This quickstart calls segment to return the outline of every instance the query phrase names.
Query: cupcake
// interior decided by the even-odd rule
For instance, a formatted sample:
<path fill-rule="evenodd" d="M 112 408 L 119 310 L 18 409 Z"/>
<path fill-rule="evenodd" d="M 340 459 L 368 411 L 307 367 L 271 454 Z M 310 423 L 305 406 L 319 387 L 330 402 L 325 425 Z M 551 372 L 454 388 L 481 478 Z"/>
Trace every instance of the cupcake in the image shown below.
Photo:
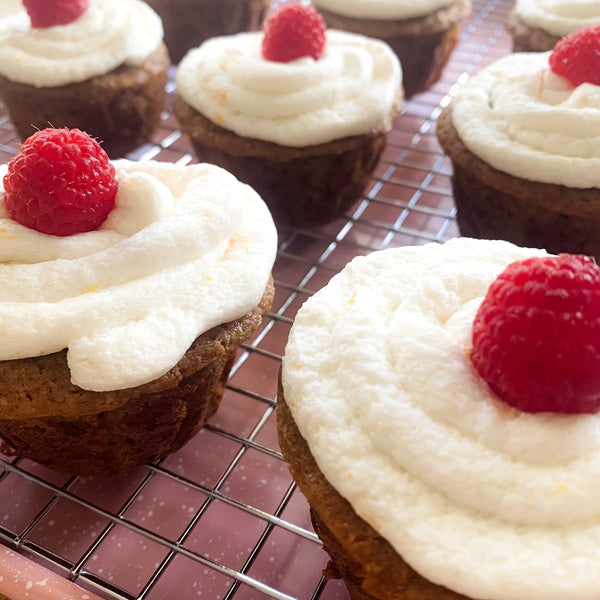
<path fill-rule="evenodd" d="M 399 57 L 402 66 L 404 91 L 407 98 L 424 91 L 439 80 L 452 51 L 458 42 L 460 22 L 471 13 L 471 0 L 421 0 L 417 1 L 397 0 L 314 0 L 313 4 L 320 12 L 329 27 L 353 32 L 382 39 L 389 44 Z"/>
<path fill-rule="evenodd" d="M 585 256 L 552 256 L 541 250 L 519 248 L 505 241 L 456 238 L 446 243 L 384 250 L 354 260 L 302 306 L 292 327 L 283 360 L 277 409 L 280 445 L 294 477 L 310 504 L 315 528 L 333 560 L 327 573 L 343 576 L 353 600 L 515 600 L 580 600 L 600 597 L 599 514 L 596 489 L 600 436 L 600 378 L 598 320 L 600 301 L 600 268 Z"/>
<path fill-rule="evenodd" d="M 600 257 L 600 149 L 598 131 L 600 124 L 600 86 L 598 52 L 600 48 L 600 28 L 583 29 L 563 39 L 552 53 L 517 53 L 500 59 L 469 80 L 440 115 L 437 125 L 437 137 L 453 166 L 452 185 L 461 235 L 470 237 L 504 239 L 523 246 L 543 247 L 553 252 L 581 253 Z"/>
<path fill-rule="evenodd" d="M 176 77 L 177 94 L 173 109 L 183 132 L 190 136 L 198 159 L 222 166 L 255 189 L 268 205 L 278 225 L 298 227 L 325 224 L 339 217 L 361 197 L 385 146 L 386 136 L 401 105 L 401 69 L 396 56 L 385 43 L 354 34 L 326 29 L 321 19 L 312 7 L 297 4 L 282 6 L 268 19 L 265 32 L 252 32 L 214 38 L 189 52 L 180 64 Z"/>
<path fill-rule="evenodd" d="M 513 40 L 513 48 L 515 52 L 522 52 L 533 51 L 540 52 L 552 50 L 558 41 L 563 37 L 581 28 L 600 24 L 600 4 L 596 2 L 569 1 L 561 0 L 551 3 L 540 0 L 516 0 L 514 8 L 509 12 L 505 25 Z"/>
<path fill-rule="evenodd" d="M 260 29 L 269 0 L 145 0 L 160 15 L 165 29 L 165 40 L 173 63 L 178 63 L 190 49 L 198 46 L 205 40 L 212 37 Z"/>
<path fill-rule="evenodd" d="M 0 353 L 0 436 L 6 449 L 55 469 L 77 474 L 106 474 L 124 471 L 145 462 L 160 460 L 186 443 L 216 411 L 238 348 L 253 333 L 269 310 L 273 295 L 270 273 L 276 249 L 276 232 L 268 210 L 255 191 L 214 165 L 179 166 L 167 163 L 118 160 L 111 163 L 96 142 L 78 130 L 46 130 L 32 136 L 9 165 L 3 167 L 3 187 L 0 193 L 1 267 L 0 327 L 3 341 Z"/>
<path fill-rule="evenodd" d="M 20 139 L 24 140 L 37 130 L 50 126 L 81 128 L 97 138 L 111 157 L 123 156 L 149 140 L 159 123 L 166 96 L 165 88 L 170 61 L 166 47 L 162 41 L 163 33 L 160 18 L 141 0 L 83 0 L 77 3 L 58 3 L 54 0 L 39 2 L 25 0 L 26 12 L 23 8 L 16 14 L 0 18 L 0 99 Z"/>

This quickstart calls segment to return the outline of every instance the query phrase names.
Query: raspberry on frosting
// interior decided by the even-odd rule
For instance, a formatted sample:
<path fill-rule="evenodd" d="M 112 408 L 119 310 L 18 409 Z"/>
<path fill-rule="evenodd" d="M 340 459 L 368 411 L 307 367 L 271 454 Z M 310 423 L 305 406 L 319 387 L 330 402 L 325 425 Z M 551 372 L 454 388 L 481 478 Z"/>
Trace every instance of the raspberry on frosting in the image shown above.
<path fill-rule="evenodd" d="M 592 26 L 580 29 L 561 39 L 556 45 L 549 59 L 550 68 L 556 74 L 568 80 L 572 85 L 577 86 L 587 82 L 596 85 L 600 85 L 600 26 Z"/>
<path fill-rule="evenodd" d="M 34 134 L 24 142 L 18 155 L 13 158 L 3 179 L 5 208 L 11 218 L 25 226 L 47 234 L 63 236 L 94 230 L 100 227 L 114 206 L 118 185 L 115 175 L 115 169 L 102 147 L 87 134 L 77 129 L 45 129 Z"/>
<path fill-rule="evenodd" d="M 30 18 L 31 22 L 33 28 L 46 28 L 58 25 L 65 25 L 74 21 L 82 15 L 87 9 L 89 5 L 89 0 L 23 0 L 23 4 Z"/>
<path fill-rule="evenodd" d="M 267 60 L 277 62 L 289 62 L 304 57 L 313 57 L 316 61 L 321 55 L 325 46 L 325 24 L 320 14 L 311 6 L 300 4 L 288 4 L 282 6 L 269 17 L 264 26 L 264 35 L 262 43 L 262 55 Z"/>
<path fill-rule="evenodd" d="M 473 323 L 473 346 L 471 357 L 473 366 L 497 395 L 509 405 L 528 412 L 593 413 L 600 411 L 600 267 L 585 256 L 562 254 L 557 256 L 537 257 L 510 264 L 491 285 Z"/>

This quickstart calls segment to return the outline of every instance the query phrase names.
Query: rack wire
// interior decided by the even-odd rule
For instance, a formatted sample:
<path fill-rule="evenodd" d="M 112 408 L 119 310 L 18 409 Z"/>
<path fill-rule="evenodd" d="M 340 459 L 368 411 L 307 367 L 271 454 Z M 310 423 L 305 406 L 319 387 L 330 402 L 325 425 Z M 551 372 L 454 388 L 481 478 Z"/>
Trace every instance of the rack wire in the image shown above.
<path fill-rule="evenodd" d="M 461 37 L 441 80 L 428 91 L 406 102 L 364 198 L 342 219 L 318 229 L 281 231 L 274 271 L 276 291 L 272 312 L 252 339 L 244 345 L 232 372 L 220 409 L 207 427 L 182 449 L 158 464 L 145 465 L 126 475 L 107 478 L 75 477 L 53 472 L 30 461 L 0 455 L 0 542 L 108 600 L 160 600 L 168 598 L 223 600 L 344 600 L 349 597 L 343 584 L 322 577 L 328 559 L 311 527 L 307 503 L 293 482 L 278 449 L 275 420 L 277 374 L 290 326 L 300 305 L 354 257 L 390 247 L 440 242 L 458 234 L 449 180 L 450 166 L 435 139 L 435 120 L 445 104 L 470 75 L 511 50 L 511 41 L 502 26 L 512 0 L 474 0 L 472 16 L 463 25 Z M 186 164 L 196 162 L 190 142 L 179 130 L 169 108 L 174 89 L 171 82 L 160 129 L 152 141 L 129 157 L 138 160 L 151 159 Z M 0 162 L 6 162 L 17 152 L 18 143 L 6 116 L 0 112 Z"/>

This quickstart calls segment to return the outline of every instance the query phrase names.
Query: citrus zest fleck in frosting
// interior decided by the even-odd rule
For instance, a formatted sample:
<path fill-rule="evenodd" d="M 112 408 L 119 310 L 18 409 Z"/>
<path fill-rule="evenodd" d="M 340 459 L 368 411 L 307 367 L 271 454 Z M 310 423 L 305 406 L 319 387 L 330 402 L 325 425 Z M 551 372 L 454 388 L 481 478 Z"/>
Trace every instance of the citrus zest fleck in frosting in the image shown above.
<path fill-rule="evenodd" d="M 170 163 L 114 161 L 120 183 L 114 210 L 99 230 L 65 237 L 49 236 L 27 228 L 6 217 L 0 188 L 0 227 L 10 234 L 0 237 L 0 329 L 3 341 L 0 350 L 0 361 L 48 354 L 66 348 L 73 383 L 87 390 L 102 391 L 133 387 L 160 377 L 178 362 L 197 336 L 216 325 L 240 318 L 260 302 L 270 274 L 276 250 L 276 232 L 269 212 L 258 195 L 227 172 L 212 165 L 175 166 Z"/>
<path fill-rule="evenodd" d="M 516 0 L 515 7 L 516 13 L 522 21 L 530 27 L 542 29 L 557 36 L 564 36 L 580 28 L 600 24 L 600 4 L 594 1 L 582 0 Z"/>
<path fill-rule="evenodd" d="M 69 24 L 34 30 L 24 9 L 0 19 L 0 74 L 13 81 L 43 87 L 57 86 L 77 82 L 108 73 L 121 65 L 136 66 L 142 63 L 161 43 L 163 36 L 162 22 L 156 13 L 142 0 L 90 0 L 90 6 L 81 17 Z"/>
<path fill-rule="evenodd" d="M 448 5 L 452 4 L 454 0 L 413 0 L 314 0 L 315 8 L 326 10 L 349 17 L 372 19 L 405 19 L 423 16 Z"/>
<path fill-rule="evenodd" d="M 362 517 L 390 542 L 407 563 L 427 579 L 466 596 L 494 600 L 591 600 L 600 596 L 600 509 L 596 500 L 600 491 L 600 415 L 523 414 L 500 401 L 473 369 L 468 359 L 473 318 L 490 284 L 509 263 L 545 252 L 519 248 L 506 242 L 462 239 L 440 244 L 385 250 L 354 260 L 302 306 L 292 327 L 283 362 L 283 387 L 292 415 L 325 477 Z M 355 293 L 353 304 L 346 302 Z"/>
<path fill-rule="evenodd" d="M 264 60 L 261 55 L 262 32 L 254 32 L 214 38 L 189 52 L 180 64 L 176 77 L 177 91 L 183 100 L 209 119 L 239 135 L 295 147 L 323 143 L 349 136 L 367 133 L 386 127 L 401 88 L 401 70 L 397 57 L 385 43 L 354 34 L 327 29 L 326 49 L 320 59 L 303 58 L 287 63 L 280 63 Z"/>
<path fill-rule="evenodd" d="M 578 188 L 600 187 L 600 86 L 585 83 L 574 87 L 565 79 L 551 72 L 548 63 L 549 53 L 518 53 L 501 58 L 469 80 L 452 100 L 453 123 L 462 141 L 471 152 L 498 170 L 526 179 Z"/>

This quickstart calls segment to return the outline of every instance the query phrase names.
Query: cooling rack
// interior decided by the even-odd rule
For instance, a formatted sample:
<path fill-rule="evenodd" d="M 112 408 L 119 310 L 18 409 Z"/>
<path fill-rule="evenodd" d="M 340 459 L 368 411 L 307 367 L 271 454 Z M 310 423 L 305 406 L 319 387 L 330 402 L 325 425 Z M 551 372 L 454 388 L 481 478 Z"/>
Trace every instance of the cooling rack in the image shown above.
<path fill-rule="evenodd" d="M 245 343 L 234 367 L 220 408 L 207 427 L 182 449 L 159 464 L 145 465 L 126 475 L 108 478 L 73 477 L 53 472 L 26 460 L 0 455 L 0 542 L 105 599 L 123 600 L 203 599 L 212 600 L 348 600 L 347 590 L 340 581 L 328 581 L 321 575 L 328 559 L 311 527 L 307 503 L 295 486 L 278 449 L 275 420 L 277 373 L 291 323 L 298 307 L 355 256 L 390 247 L 442 241 L 458 234 L 449 180 L 450 166 L 435 139 L 435 119 L 455 91 L 470 75 L 511 50 L 511 43 L 502 25 L 513 0 L 474 0 L 472 15 L 463 25 L 460 41 L 439 83 L 406 103 L 388 139 L 388 145 L 365 196 L 344 218 L 319 229 L 281 231 L 274 272 L 276 291 L 272 312 L 250 342 Z M 169 109 L 174 87 L 169 83 L 169 100 L 154 140 L 129 157 L 189 164 L 195 161 L 189 140 L 179 132 Z M 0 112 L 0 162 L 7 162 L 17 151 L 18 143 L 4 114 Z"/>

